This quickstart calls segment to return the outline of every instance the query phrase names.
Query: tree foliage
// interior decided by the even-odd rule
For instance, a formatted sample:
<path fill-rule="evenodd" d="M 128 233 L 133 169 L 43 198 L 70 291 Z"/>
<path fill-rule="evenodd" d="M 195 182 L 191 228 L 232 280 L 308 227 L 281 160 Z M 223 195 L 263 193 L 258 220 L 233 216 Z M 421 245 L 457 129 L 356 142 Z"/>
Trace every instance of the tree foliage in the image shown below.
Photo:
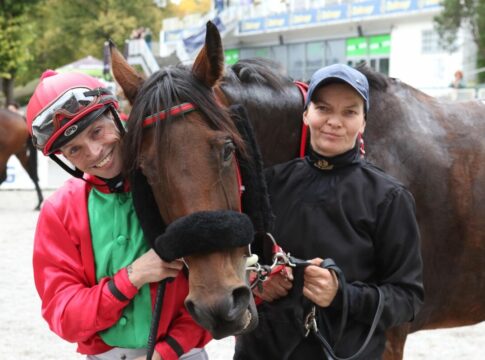
<path fill-rule="evenodd" d="M 29 25 L 25 13 L 27 9 L 35 4 L 38 0 L 26 0 L 22 1 L 8 0 L 0 0 L 0 78 L 2 81 L 2 87 L 7 103 L 12 100 L 13 85 L 16 75 L 26 68 L 31 57 L 31 53 L 27 50 L 33 38 L 29 29 Z"/>
<path fill-rule="evenodd" d="M 442 4 L 443 8 L 442 12 L 434 18 L 435 27 L 440 37 L 441 45 L 446 49 L 451 51 L 456 50 L 456 45 L 457 35 L 460 28 L 469 29 L 471 33 L 478 50 L 479 60 L 485 60 L 485 0 L 443 0 Z"/>
<path fill-rule="evenodd" d="M 103 45 L 106 40 L 112 39 L 118 47 L 123 48 L 125 40 L 129 38 L 133 29 L 141 27 L 149 27 L 155 35 L 159 31 L 163 14 L 161 9 L 151 0 L 124 1 L 120 0 L 41 0 L 38 5 L 31 9 L 29 17 L 34 29 L 35 42 L 32 48 L 33 55 L 28 70 L 21 74 L 23 82 L 36 78 L 47 68 L 56 68 L 89 55 L 99 58 L 103 57 Z"/>

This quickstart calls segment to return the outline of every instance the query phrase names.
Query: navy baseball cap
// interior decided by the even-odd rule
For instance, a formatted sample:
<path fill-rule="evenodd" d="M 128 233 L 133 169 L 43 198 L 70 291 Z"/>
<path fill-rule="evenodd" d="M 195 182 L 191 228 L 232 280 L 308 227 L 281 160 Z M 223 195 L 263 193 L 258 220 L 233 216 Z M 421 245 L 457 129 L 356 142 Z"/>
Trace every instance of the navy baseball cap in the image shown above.
<path fill-rule="evenodd" d="M 306 109 L 312 98 L 313 94 L 316 89 L 322 85 L 334 82 L 342 82 L 346 83 L 355 89 L 362 97 L 364 100 L 366 113 L 369 109 L 369 85 L 366 76 L 359 71 L 345 64 L 335 64 L 333 65 L 327 66 L 320 69 L 313 74 L 310 81 L 305 107 Z"/>

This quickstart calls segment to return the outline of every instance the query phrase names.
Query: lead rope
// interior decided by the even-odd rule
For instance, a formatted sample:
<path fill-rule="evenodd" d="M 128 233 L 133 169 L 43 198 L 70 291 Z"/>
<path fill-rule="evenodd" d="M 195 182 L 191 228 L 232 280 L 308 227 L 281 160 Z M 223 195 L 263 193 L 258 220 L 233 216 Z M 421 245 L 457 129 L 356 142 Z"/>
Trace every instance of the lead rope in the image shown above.
<path fill-rule="evenodd" d="M 319 331 L 317 322 L 316 305 L 313 305 L 311 310 L 307 315 L 304 322 L 305 338 L 312 331 L 320 342 L 325 354 L 329 360 L 353 360 L 360 356 L 369 343 L 374 333 L 382 314 L 384 306 L 384 297 L 381 290 L 376 286 L 372 285 L 377 291 L 379 295 L 377 309 L 367 336 L 364 342 L 356 353 L 346 358 L 342 358 L 335 355 L 334 349 L 343 336 L 348 317 L 348 297 L 346 285 L 346 280 L 343 272 L 335 263 L 332 259 L 326 258 L 319 266 L 334 272 L 338 280 L 340 290 L 342 294 L 342 314 L 338 331 L 334 347 L 332 347 Z M 273 261 L 271 265 L 267 266 L 259 264 L 252 254 L 248 257 L 247 270 L 256 272 L 256 277 L 254 281 L 250 286 L 252 288 L 261 284 L 268 279 L 271 274 L 279 271 L 279 266 L 300 267 L 304 267 L 312 265 L 309 261 L 296 258 L 285 252 L 278 246 L 273 236 L 268 233 L 267 236 L 273 243 L 273 248 L 279 250 L 273 253 Z"/>
<path fill-rule="evenodd" d="M 147 346 L 147 355 L 146 360 L 152 360 L 153 355 L 157 337 L 159 321 L 160 321 L 161 312 L 163 299 L 167 280 L 167 278 L 161 281 L 157 290 L 156 298 L 155 303 L 155 307 L 153 311 L 152 318 Z"/>
<path fill-rule="evenodd" d="M 313 307 L 311 312 L 307 316 L 307 320 L 308 326 L 305 324 L 307 331 L 307 335 L 311 329 L 315 335 L 320 342 L 328 360 L 352 360 L 356 359 L 360 356 L 367 346 L 371 339 L 374 333 L 380 319 L 384 306 L 384 301 L 382 291 L 376 286 L 372 286 L 377 290 L 379 295 L 378 306 L 372 323 L 367 336 L 365 340 L 357 352 L 350 356 L 351 357 L 342 358 L 336 355 L 332 347 L 326 340 L 323 336 L 318 329 L 317 323 L 315 318 L 316 314 L 315 305 Z"/>

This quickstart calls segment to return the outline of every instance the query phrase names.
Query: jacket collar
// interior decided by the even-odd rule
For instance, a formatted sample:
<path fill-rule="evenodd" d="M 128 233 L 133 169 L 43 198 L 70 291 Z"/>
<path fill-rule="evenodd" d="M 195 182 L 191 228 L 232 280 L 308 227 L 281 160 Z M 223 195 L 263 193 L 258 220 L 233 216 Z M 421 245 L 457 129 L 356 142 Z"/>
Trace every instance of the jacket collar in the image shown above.
<path fill-rule="evenodd" d="M 130 187 L 129 182 L 124 179 L 121 175 L 118 176 L 113 179 L 105 179 L 94 176 L 89 174 L 85 174 L 84 179 L 90 184 L 96 188 L 100 192 L 109 194 L 110 193 L 125 192 L 130 191 Z M 121 182 L 123 184 L 117 184 Z"/>
<path fill-rule="evenodd" d="M 308 158 L 309 163 L 314 167 L 318 169 L 326 171 L 345 167 L 350 165 L 355 164 L 360 162 L 360 158 L 359 147 L 356 145 L 351 149 L 346 152 L 333 157 L 328 157 L 321 155 L 316 152 L 310 146 L 310 150 Z"/>

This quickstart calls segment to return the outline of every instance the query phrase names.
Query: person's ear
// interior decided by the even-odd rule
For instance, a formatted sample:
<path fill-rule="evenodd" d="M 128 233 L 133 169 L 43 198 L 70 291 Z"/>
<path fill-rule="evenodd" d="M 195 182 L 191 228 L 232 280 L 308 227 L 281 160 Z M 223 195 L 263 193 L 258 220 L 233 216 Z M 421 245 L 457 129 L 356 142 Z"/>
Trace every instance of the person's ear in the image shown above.
<path fill-rule="evenodd" d="M 360 134 L 364 134 L 365 129 L 366 125 L 366 120 L 364 115 L 364 119 L 363 122 L 359 131 Z"/>
<path fill-rule="evenodd" d="M 309 121 L 307 117 L 308 117 L 308 107 L 311 105 L 308 105 L 303 114 L 303 120 L 305 125 L 309 126 Z"/>

